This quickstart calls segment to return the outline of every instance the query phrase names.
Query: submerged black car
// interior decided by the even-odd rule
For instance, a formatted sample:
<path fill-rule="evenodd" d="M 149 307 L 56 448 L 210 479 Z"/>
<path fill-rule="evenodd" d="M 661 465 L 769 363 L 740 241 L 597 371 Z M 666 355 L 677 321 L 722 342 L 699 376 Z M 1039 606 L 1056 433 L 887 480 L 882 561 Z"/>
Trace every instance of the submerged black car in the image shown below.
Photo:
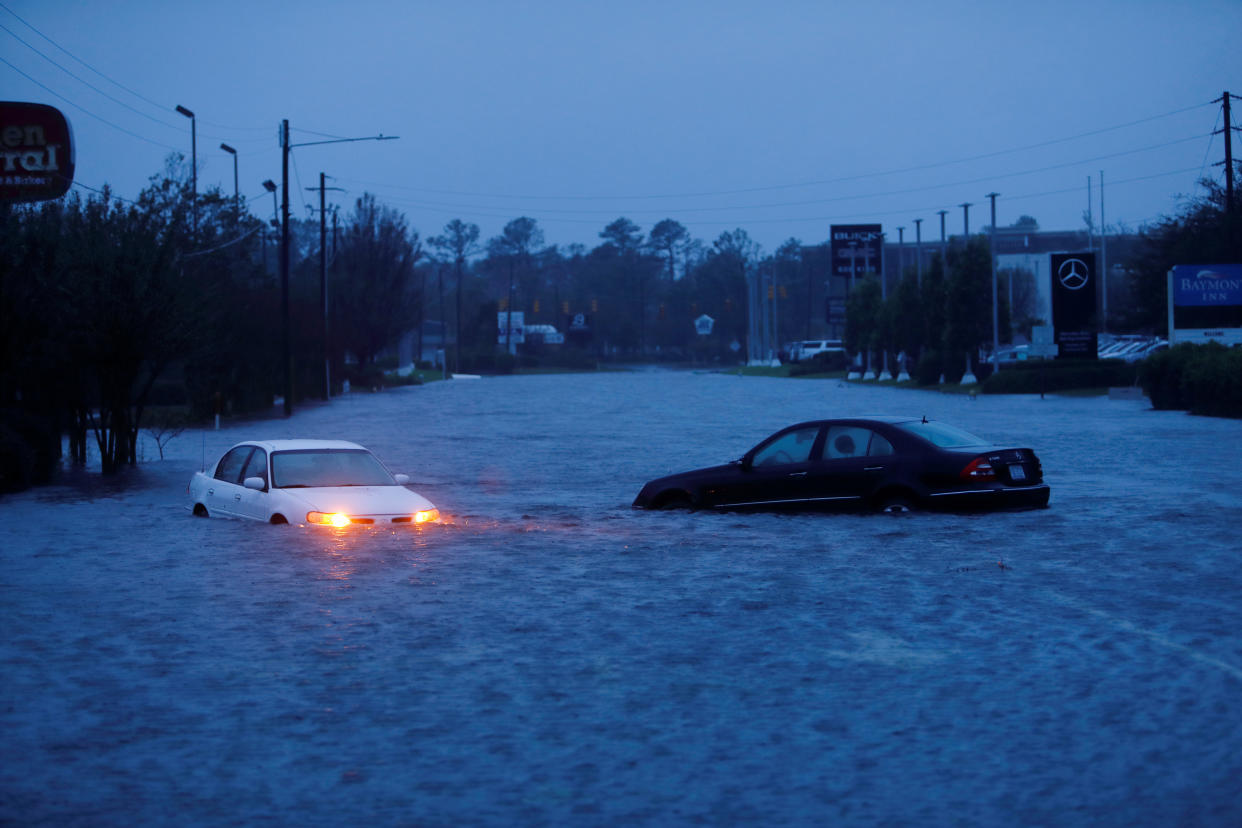
<path fill-rule="evenodd" d="M 1050 494 L 1038 457 L 1031 448 L 998 446 L 952 426 L 932 420 L 896 418 L 838 419 L 800 423 L 777 432 L 730 464 L 662 477 L 645 484 L 633 504 L 633 508 L 792 509 L 822 509 L 904 511 L 915 509 L 969 510 L 1047 506 Z"/>

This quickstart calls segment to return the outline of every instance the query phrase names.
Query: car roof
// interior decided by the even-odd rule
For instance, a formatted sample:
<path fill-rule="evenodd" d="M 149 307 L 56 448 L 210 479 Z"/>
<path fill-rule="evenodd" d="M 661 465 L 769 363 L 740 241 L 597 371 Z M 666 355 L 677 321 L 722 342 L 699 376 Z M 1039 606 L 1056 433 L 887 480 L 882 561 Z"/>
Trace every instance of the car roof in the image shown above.
<path fill-rule="evenodd" d="M 309 439 L 278 439 L 276 440 L 254 440 L 244 441 L 237 445 L 252 445 L 261 447 L 270 452 L 281 451 L 327 449 L 342 449 L 367 450 L 362 446 L 349 441 L 337 440 Z"/>
<path fill-rule="evenodd" d="M 864 415 L 866 416 L 828 418 L 798 423 L 789 428 L 795 428 L 801 426 L 818 425 L 839 423 L 860 424 L 877 423 L 891 425 L 913 422 L 919 422 L 927 419 L 922 417 L 891 415 Z"/>

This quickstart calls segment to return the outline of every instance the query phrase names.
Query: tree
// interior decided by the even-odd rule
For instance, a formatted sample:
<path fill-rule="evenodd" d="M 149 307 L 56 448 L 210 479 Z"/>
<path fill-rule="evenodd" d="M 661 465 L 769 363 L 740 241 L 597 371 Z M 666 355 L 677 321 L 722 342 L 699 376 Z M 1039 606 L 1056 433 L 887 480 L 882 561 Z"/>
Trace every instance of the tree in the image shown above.
<path fill-rule="evenodd" d="M 455 321 L 454 372 L 460 372 L 461 330 L 461 318 L 464 270 L 467 259 L 478 252 L 478 241 L 480 230 L 477 224 L 463 222 L 459 219 L 454 219 L 444 226 L 444 234 L 430 239 L 429 244 L 451 260 L 454 266 L 455 284 Z"/>
<path fill-rule="evenodd" d="M 986 237 L 978 236 L 967 241 L 965 245 L 955 243 L 948 248 L 948 274 L 945 288 L 946 305 L 945 344 L 949 360 L 972 359 L 980 344 L 992 341 L 991 278 L 991 257 L 989 241 Z"/>
<path fill-rule="evenodd" d="M 671 218 L 659 221 L 652 229 L 649 235 L 648 243 L 652 249 L 663 256 L 665 260 L 667 278 L 671 281 L 676 279 L 675 261 L 679 249 L 689 237 L 689 233 L 683 225 Z"/>
<path fill-rule="evenodd" d="M 857 281 L 846 300 L 846 322 L 843 343 L 847 351 L 852 354 L 870 353 L 880 342 L 883 307 L 882 290 L 878 279 L 873 273 Z"/>
<path fill-rule="evenodd" d="M 514 301 L 515 277 L 516 265 L 521 264 L 530 272 L 533 252 L 544 244 L 544 237 L 535 220 L 528 217 L 520 217 L 507 223 L 503 229 L 501 235 L 490 240 L 488 247 L 490 256 L 506 260 L 508 267 L 508 276 L 506 338 L 506 349 L 511 349 L 512 313 Z"/>
<path fill-rule="evenodd" d="M 341 344 L 355 355 L 361 367 L 368 365 L 382 349 L 395 344 L 402 335 L 414 327 L 414 320 L 421 309 L 423 298 L 414 286 L 415 264 L 422 252 L 418 233 L 408 227 L 405 217 L 393 209 L 379 205 L 369 192 L 356 201 L 354 212 L 346 226 L 338 253 L 338 266 L 342 277 L 334 282 L 333 329 Z"/>
<path fill-rule="evenodd" d="M 1130 301 L 1117 312 L 1129 330 L 1144 330 L 1167 335 L 1167 272 L 1176 264 L 1237 262 L 1242 259 L 1242 221 L 1236 216 L 1230 217 L 1225 210 L 1225 192 L 1219 184 L 1205 179 L 1201 184 L 1205 194 L 1191 202 L 1181 215 L 1168 217 L 1141 233 L 1142 241 L 1137 253 L 1126 263 L 1133 274 Z M 1238 170 L 1242 174 L 1242 161 Z"/>

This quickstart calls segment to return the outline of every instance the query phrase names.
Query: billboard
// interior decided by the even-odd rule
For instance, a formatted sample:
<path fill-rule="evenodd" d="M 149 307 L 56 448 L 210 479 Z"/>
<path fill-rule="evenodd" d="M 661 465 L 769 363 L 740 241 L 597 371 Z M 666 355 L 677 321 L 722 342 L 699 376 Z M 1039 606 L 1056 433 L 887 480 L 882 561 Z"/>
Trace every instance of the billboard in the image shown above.
<path fill-rule="evenodd" d="M 53 107 L 38 103 L 0 102 L 0 202 L 16 203 L 48 200 L 62 197 L 72 184 L 74 173 L 74 150 L 70 125 L 64 115 Z"/>
<path fill-rule="evenodd" d="M 1227 345 L 1242 344 L 1242 264 L 1218 264 L 1214 265 L 1176 265 L 1168 274 L 1169 343 L 1216 341 Z"/>
<path fill-rule="evenodd" d="M 1051 300 L 1055 342 L 1058 347 L 1058 358 L 1085 358 L 1094 359 L 1098 357 L 1098 338 L 1095 278 L 1095 254 L 1090 252 L 1051 255 Z"/>
<path fill-rule="evenodd" d="M 856 225 L 832 225 L 830 238 L 831 250 L 831 274 L 849 280 L 854 276 L 861 278 L 869 272 L 882 273 L 883 239 L 882 224 L 860 224 Z"/>

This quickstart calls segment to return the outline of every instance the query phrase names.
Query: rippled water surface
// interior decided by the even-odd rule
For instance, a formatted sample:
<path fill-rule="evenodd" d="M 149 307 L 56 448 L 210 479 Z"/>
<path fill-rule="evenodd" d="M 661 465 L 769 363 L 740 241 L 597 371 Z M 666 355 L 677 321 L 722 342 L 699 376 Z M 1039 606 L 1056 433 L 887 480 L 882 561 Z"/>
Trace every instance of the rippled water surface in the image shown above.
<path fill-rule="evenodd" d="M 1242 423 L 1151 411 L 1146 403 L 1095 398 L 967 397 L 809 381 L 656 372 L 457 381 L 339 400 L 280 419 L 185 435 L 117 484 L 89 475 L 0 500 L 0 822 L 57 824 L 913 824 L 1239 824 L 1242 820 L 1242 495 Z M 642 483 L 658 475 L 733 459 L 770 432 L 800 419 L 872 413 L 922 414 L 1039 451 L 1054 495 L 1049 510 L 992 515 L 802 516 L 632 512 L 628 506 Z M 190 473 L 238 440 L 259 437 L 331 437 L 363 442 L 443 510 L 447 524 L 401 530 L 280 527 L 190 517 L 183 497 Z"/>

